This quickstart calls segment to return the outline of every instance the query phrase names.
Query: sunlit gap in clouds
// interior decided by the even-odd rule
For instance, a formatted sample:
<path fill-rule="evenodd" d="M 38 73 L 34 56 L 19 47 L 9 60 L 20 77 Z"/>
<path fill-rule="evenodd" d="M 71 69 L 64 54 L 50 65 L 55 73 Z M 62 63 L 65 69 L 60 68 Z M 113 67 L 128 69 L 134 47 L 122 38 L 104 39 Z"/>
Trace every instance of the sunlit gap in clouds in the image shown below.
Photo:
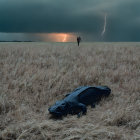
<path fill-rule="evenodd" d="M 32 41 L 39 42 L 37 41 L 41 42 L 39 41 L 48 42 L 76 42 L 76 37 L 77 37 L 75 33 L 0 33 L 0 41 Z"/>
<path fill-rule="evenodd" d="M 42 41 L 49 42 L 75 42 L 76 40 L 76 35 L 73 33 L 38 33 L 35 35 L 40 37 L 38 38 L 41 38 Z"/>

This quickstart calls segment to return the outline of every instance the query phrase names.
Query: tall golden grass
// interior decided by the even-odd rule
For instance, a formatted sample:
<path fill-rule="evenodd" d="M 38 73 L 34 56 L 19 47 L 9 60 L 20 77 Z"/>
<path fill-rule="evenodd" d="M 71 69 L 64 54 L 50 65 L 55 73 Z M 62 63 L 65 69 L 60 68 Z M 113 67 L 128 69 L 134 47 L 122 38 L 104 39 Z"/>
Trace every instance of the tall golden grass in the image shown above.
<path fill-rule="evenodd" d="M 10 140 L 14 139 L 21 140 L 97 140 L 140 140 L 140 43 L 82 43 L 79 48 L 77 44 L 71 43 L 0 43 L 0 140 Z M 88 107 L 87 115 L 85 115 L 80 118 L 76 116 L 69 115 L 61 120 L 51 120 L 48 111 L 48 107 L 53 104 L 57 100 L 62 99 L 66 93 L 70 92 L 79 86 L 83 86 L 84 85 L 108 85 L 112 90 L 112 95 L 98 104 L 95 109 Z"/>

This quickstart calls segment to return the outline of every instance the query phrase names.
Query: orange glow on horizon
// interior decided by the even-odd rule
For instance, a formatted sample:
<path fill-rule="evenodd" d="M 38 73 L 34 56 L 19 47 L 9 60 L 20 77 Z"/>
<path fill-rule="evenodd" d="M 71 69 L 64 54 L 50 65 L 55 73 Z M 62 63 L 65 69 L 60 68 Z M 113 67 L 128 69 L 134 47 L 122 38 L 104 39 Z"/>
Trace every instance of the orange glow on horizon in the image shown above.
<path fill-rule="evenodd" d="M 65 34 L 64 37 L 63 42 L 66 42 L 67 38 L 67 34 Z"/>
<path fill-rule="evenodd" d="M 43 41 L 50 42 L 75 42 L 76 40 L 76 36 L 74 34 L 68 33 L 40 33 L 35 35 L 39 36 Z"/>

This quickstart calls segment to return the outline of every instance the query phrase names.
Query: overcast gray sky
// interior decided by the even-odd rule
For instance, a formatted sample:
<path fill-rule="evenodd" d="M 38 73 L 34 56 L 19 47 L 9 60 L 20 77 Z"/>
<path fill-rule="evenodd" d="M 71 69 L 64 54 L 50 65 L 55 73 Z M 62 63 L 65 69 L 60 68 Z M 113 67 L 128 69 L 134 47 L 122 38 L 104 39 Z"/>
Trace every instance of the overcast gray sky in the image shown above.
<path fill-rule="evenodd" d="M 85 41 L 140 41 L 140 0 L 0 0 L 0 40 L 35 40 L 38 38 L 36 33 L 73 33 L 80 34 Z M 17 34 L 10 34 L 12 33 L 19 33 Z"/>

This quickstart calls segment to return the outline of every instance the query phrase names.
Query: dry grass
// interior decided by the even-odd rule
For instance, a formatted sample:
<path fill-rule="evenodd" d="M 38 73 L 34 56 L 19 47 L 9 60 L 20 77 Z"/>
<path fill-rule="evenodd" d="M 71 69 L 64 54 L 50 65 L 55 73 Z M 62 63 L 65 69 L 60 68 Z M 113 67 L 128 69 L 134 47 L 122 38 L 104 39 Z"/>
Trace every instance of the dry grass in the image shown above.
<path fill-rule="evenodd" d="M 10 140 L 14 139 L 21 140 L 49 140 L 53 139 L 60 140 L 94 140 L 140 140 L 140 43 L 82 43 L 80 47 L 78 47 L 73 43 L 0 43 L 0 140 Z M 108 85 L 112 90 L 112 95 L 107 99 L 100 102 L 95 109 L 88 107 L 87 115 L 83 116 L 79 119 L 75 116 L 70 115 L 62 120 L 55 120 L 49 119 L 48 107 L 53 104 L 57 100 L 63 98 L 65 94 L 71 91 L 75 88 L 84 85 Z"/>

